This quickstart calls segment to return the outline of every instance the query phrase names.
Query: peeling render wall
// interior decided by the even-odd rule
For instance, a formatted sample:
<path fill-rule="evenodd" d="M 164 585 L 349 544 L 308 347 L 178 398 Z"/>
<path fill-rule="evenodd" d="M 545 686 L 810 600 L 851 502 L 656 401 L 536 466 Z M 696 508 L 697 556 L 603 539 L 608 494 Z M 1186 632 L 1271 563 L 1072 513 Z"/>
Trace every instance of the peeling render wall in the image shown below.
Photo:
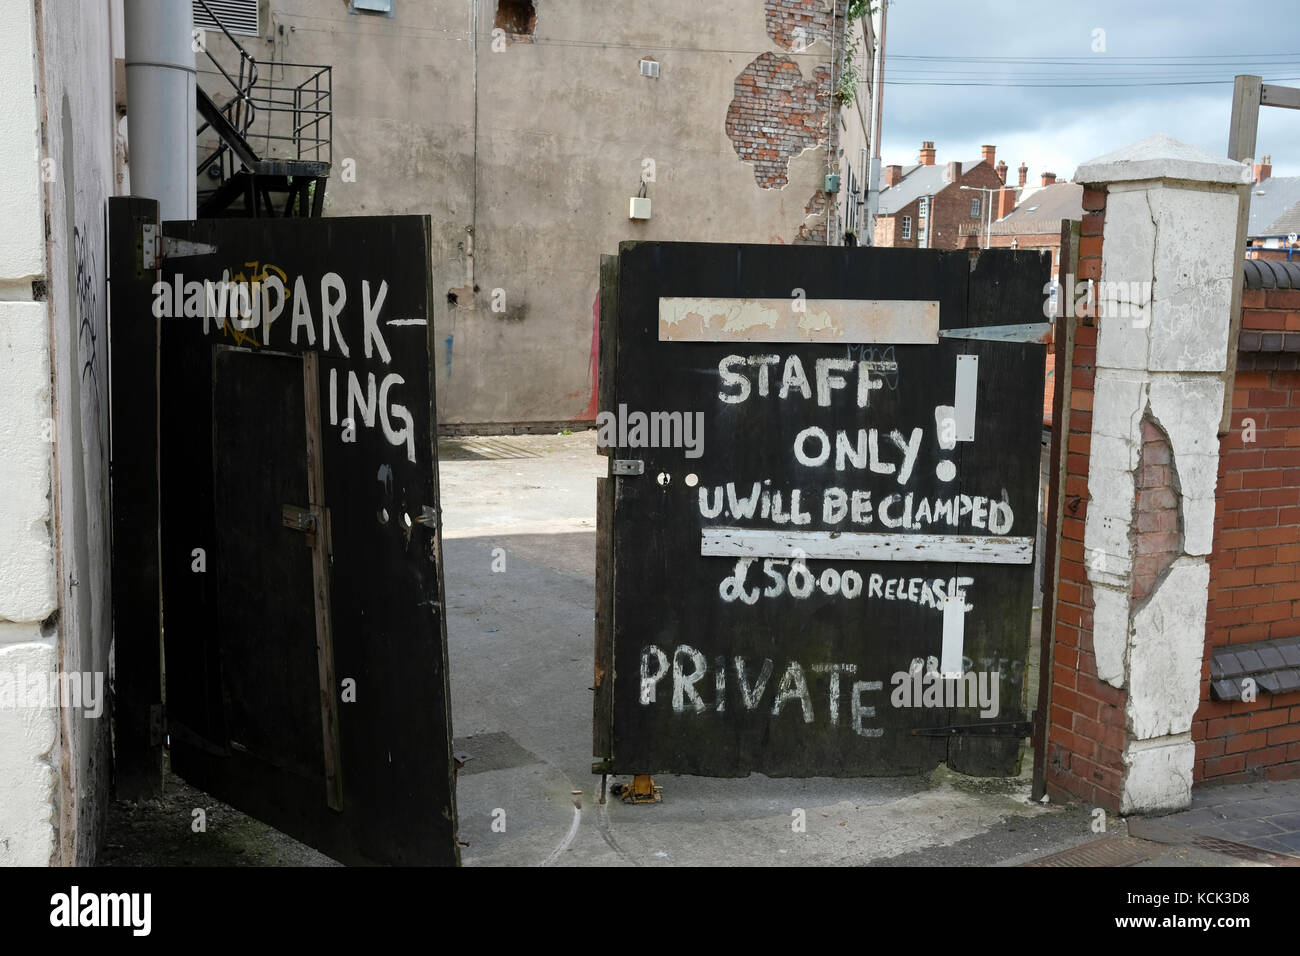
<path fill-rule="evenodd" d="M 592 340 L 599 257 L 627 239 L 787 243 L 815 235 L 828 207 L 808 211 L 828 173 L 826 140 L 838 128 L 830 92 L 832 0 L 753 0 L 724 4 L 669 0 L 652 4 L 572 3 L 538 0 L 531 43 L 494 33 L 496 0 L 397 0 L 393 18 L 350 14 L 340 0 L 287 0 L 263 7 L 262 38 L 245 41 L 265 71 L 273 59 L 334 65 L 334 172 L 328 184 L 326 215 L 430 213 L 433 223 L 438 405 L 442 423 L 516 423 L 573 420 L 587 414 L 593 389 Z M 745 113 L 730 114 L 739 86 L 754 90 L 752 120 L 777 130 L 761 161 L 746 161 L 727 132 L 740 130 Z M 653 211 L 649 222 L 630 222 L 627 208 L 644 175 Z M 642 58 L 658 61 L 659 78 L 640 76 Z M 342 160 L 355 160 L 355 182 L 342 181 Z M 212 72 L 200 72 L 199 82 L 216 91 Z M 800 27 L 807 49 L 792 52 Z M 209 34 L 209 48 L 219 51 L 224 39 Z"/>
<path fill-rule="evenodd" d="M 1076 330 L 1075 369 L 1087 362 L 1087 380 L 1072 389 L 1060 598 L 1056 609 L 1057 665 L 1053 678 L 1048 786 L 1122 812 L 1175 808 L 1189 803 L 1195 757 L 1190 728 L 1200 697 L 1219 452 L 1218 426 L 1223 406 L 1239 182 L 1244 168 L 1160 135 L 1083 165 L 1074 178 L 1086 184 L 1079 275 L 1125 291 L 1108 314 Z"/>

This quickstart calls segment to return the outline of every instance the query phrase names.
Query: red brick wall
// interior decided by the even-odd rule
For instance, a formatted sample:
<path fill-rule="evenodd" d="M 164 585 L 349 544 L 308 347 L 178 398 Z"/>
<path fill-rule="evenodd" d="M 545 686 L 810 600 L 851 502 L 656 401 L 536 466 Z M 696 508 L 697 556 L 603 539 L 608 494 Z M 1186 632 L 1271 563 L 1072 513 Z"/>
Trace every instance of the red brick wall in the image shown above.
<path fill-rule="evenodd" d="M 898 248 L 917 248 L 920 225 L 919 214 L 919 198 L 892 215 L 878 217 L 874 237 L 874 241 L 876 245 Z M 911 229 L 910 238 L 903 239 L 903 217 L 911 217 Z"/>
<path fill-rule="evenodd" d="M 1055 614 L 1052 682 L 1047 751 L 1047 793 L 1055 799 L 1081 799 L 1094 806 L 1117 811 L 1120 798 L 1126 693 L 1098 679 L 1092 642 L 1093 602 L 1083 541 L 1088 500 L 1088 472 L 1097 329 L 1085 315 L 1076 328 L 1069 397 L 1068 432 L 1061 437 L 1066 446 L 1066 479 L 1062 492 L 1064 505 L 1059 554 L 1060 577 L 1053 608 Z M 1100 278 L 1105 193 L 1084 191 L 1078 278 Z"/>
<path fill-rule="evenodd" d="M 1300 371 L 1296 371 L 1298 351 L 1286 341 L 1300 338 L 1300 290 L 1244 290 L 1243 295 L 1241 351 L 1234 389 L 1231 429 L 1221 442 L 1207 626 L 1207 644 L 1202 676 L 1202 700 L 1191 730 L 1197 747 L 1193 782 L 1234 782 L 1251 779 L 1283 779 L 1300 777 L 1300 692 L 1274 696 L 1260 689 L 1255 702 L 1209 700 L 1209 660 L 1214 649 L 1229 645 L 1300 634 Z M 1247 419 L 1254 420 L 1254 442 L 1245 441 Z"/>

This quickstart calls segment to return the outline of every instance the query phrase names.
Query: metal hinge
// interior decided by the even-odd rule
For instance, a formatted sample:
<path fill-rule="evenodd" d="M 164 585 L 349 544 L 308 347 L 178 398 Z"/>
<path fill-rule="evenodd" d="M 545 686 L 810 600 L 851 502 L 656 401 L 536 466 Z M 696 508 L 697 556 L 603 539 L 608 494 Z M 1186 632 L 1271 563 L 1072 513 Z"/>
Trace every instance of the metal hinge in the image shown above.
<path fill-rule="evenodd" d="M 1025 324 L 973 327 L 942 330 L 938 333 L 941 338 L 947 338 L 1045 344 L 1050 336 L 1052 323 L 1031 323 Z"/>
<path fill-rule="evenodd" d="M 142 226 L 142 239 L 141 256 L 143 269 L 152 270 L 160 268 L 165 258 L 178 258 L 214 254 L 218 248 L 213 244 L 195 242 L 161 235 L 160 226 L 152 223 L 147 223 Z"/>
<path fill-rule="evenodd" d="M 615 459 L 612 463 L 612 474 L 616 476 L 638 476 L 643 475 L 645 470 L 644 461 L 638 460 Z"/>
<path fill-rule="evenodd" d="M 999 723 L 987 723 L 941 727 L 915 728 L 911 730 L 911 735 L 934 736 L 999 736 L 1020 738 L 1032 736 L 1033 726 L 1031 721 L 1018 721 Z"/>

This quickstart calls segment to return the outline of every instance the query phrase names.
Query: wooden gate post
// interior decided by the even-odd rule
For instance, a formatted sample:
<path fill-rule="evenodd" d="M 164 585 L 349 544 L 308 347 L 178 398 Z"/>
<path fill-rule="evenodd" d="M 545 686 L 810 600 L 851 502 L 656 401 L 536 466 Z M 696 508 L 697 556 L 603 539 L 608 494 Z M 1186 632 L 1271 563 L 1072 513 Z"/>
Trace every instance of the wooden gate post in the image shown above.
<path fill-rule="evenodd" d="M 112 299 L 109 334 L 111 404 L 112 516 L 112 595 L 115 649 L 114 752 L 115 793 L 121 799 L 141 799 L 161 793 L 163 716 L 162 710 L 161 603 L 159 568 L 158 391 L 159 321 L 152 309 L 152 290 L 157 274 L 156 261 L 146 261 L 146 251 L 158 253 L 161 248 L 158 201 L 134 197 L 109 198 L 109 259 Z M 155 228 L 152 249 L 146 250 L 143 231 L 145 224 Z"/>

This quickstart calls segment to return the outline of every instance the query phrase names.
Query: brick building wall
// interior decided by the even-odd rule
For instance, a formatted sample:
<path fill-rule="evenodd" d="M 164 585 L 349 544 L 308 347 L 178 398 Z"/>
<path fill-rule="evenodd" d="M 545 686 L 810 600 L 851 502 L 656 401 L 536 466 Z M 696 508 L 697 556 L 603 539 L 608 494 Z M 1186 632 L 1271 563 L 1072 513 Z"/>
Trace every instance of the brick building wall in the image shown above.
<path fill-rule="evenodd" d="M 954 249 L 967 247 L 966 236 L 962 235 L 963 226 L 969 229 L 982 225 L 985 212 L 984 203 L 997 200 L 995 194 L 960 190 L 962 185 L 990 188 L 996 188 L 1003 185 L 995 169 L 987 162 L 981 161 L 962 171 L 954 182 L 947 184 L 930 198 L 930 239 L 928 247 L 938 249 Z M 878 216 L 874 233 L 874 245 L 902 248 L 918 248 L 922 224 L 920 218 L 920 197 L 889 216 Z M 912 219 L 911 239 L 902 239 L 902 221 L 905 216 Z M 980 216 L 971 216 L 971 202 L 976 199 L 980 201 Z"/>
<path fill-rule="evenodd" d="M 1295 637 L 1300 629 L 1300 370 L 1300 289 L 1245 289 L 1230 431 L 1222 438 L 1211 573 L 1202 697 L 1191 732 L 1196 743 L 1195 782 L 1300 778 L 1300 691 L 1276 694 L 1260 689 L 1255 701 L 1211 700 L 1211 657 L 1215 651 L 1269 639 Z"/>
<path fill-rule="evenodd" d="M 991 199 L 996 202 L 996 194 L 967 191 L 958 188 L 963 185 L 989 189 L 1001 187 L 1002 183 L 993 167 L 982 161 L 968 169 L 964 169 L 957 180 L 934 196 L 931 203 L 931 248 L 944 249 L 955 249 L 964 247 L 964 239 L 960 234 L 960 226 L 964 224 L 982 224 L 986 212 L 985 203 Z M 980 200 L 979 215 L 971 216 L 971 205 L 973 200 Z"/>

